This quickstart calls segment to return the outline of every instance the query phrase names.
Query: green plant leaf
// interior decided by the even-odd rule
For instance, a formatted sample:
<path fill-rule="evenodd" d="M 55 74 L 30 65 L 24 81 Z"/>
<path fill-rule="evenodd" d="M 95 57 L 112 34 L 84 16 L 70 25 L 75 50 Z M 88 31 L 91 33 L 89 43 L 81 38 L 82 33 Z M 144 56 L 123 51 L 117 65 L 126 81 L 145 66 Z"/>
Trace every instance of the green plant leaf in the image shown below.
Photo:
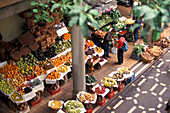
<path fill-rule="evenodd" d="M 71 18 L 69 22 L 69 27 L 71 27 L 75 24 L 77 23 L 79 17 L 78 16 L 75 16 L 71 17 Z"/>
<path fill-rule="evenodd" d="M 137 6 L 133 8 L 134 12 L 134 15 L 140 18 L 141 17 L 151 9 L 148 5 L 143 5 L 141 6 Z"/>
<path fill-rule="evenodd" d="M 55 4 L 56 2 L 52 0 L 51 3 Z"/>
<path fill-rule="evenodd" d="M 144 18 L 145 21 L 148 20 L 155 18 L 159 13 L 160 12 L 154 9 L 150 9 L 149 11 L 145 13 Z"/>
<path fill-rule="evenodd" d="M 88 32 L 88 28 L 89 30 L 87 23 L 84 23 L 81 27 L 81 31 L 83 35 L 83 37 L 87 37 L 86 36 Z"/>
<path fill-rule="evenodd" d="M 99 29 L 99 25 L 97 21 L 94 19 L 93 20 L 92 25 L 97 29 Z"/>
<path fill-rule="evenodd" d="M 144 27 L 141 31 L 141 36 L 144 37 L 147 35 L 149 35 L 149 33 L 150 27 Z"/>
<path fill-rule="evenodd" d="M 85 12 L 91 8 L 92 8 L 92 7 L 86 4 L 84 7 L 84 10 Z"/>
<path fill-rule="evenodd" d="M 87 16 L 88 20 L 92 23 L 94 19 L 92 15 L 88 13 Z"/>
<path fill-rule="evenodd" d="M 37 19 L 40 19 L 42 17 L 39 15 L 35 15 L 36 20 Z"/>
<path fill-rule="evenodd" d="M 45 6 L 47 9 L 49 7 L 46 3 Z"/>
<path fill-rule="evenodd" d="M 78 0 L 73 0 L 74 5 L 79 5 L 79 4 Z"/>
<path fill-rule="evenodd" d="M 38 5 L 42 7 L 44 6 L 44 3 L 42 2 Z"/>
<path fill-rule="evenodd" d="M 166 5 L 170 5 L 170 4 L 169 0 L 161 0 L 162 4 Z"/>
<path fill-rule="evenodd" d="M 32 0 L 31 5 L 36 6 L 34 5 L 38 5 L 38 3 L 34 1 L 33 2 Z"/>
<path fill-rule="evenodd" d="M 80 0 L 80 2 L 83 2 L 83 0 Z"/>
<path fill-rule="evenodd" d="M 39 22 L 35 19 L 34 22 L 37 23 Z"/>
<path fill-rule="evenodd" d="M 55 11 L 53 10 L 61 6 L 60 4 L 56 3 L 52 6 L 51 11 L 51 12 Z"/>
<path fill-rule="evenodd" d="M 85 22 L 87 18 L 87 16 L 85 14 L 84 16 L 82 12 L 79 17 L 79 25 L 82 26 Z"/>
<path fill-rule="evenodd" d="M 165 8 L 159 7 L 158 8 L 162 14 L 167 15 L 169 15 L 168 9 L 167 11 Z"/>
<path fill-rule="evenodd" d="M 131 27 L 130 28 L 129 30 L 131 31 L 135 31 L 133 30 L 141 25 L 137 23 L 136 23 Z"/>
<path fill-rule="evenodd" d="M 161 18 L 161 21 L 165 23 L 167 26 L 170 20 L 169 16 L 165 15 L 164 14 Z"/>
<path fill-rule="evenodd" d="M 32 16 L 33 16 L 33 13 L 31 12 L 27 15 Z"/>
<path fill-rule="evenodd" d="M 72 10 L 68 12 L 69 17 L 70 16 L 73 16 L 79 14 L 81 11 L 77 9 L 70 9 Z"/>
<path fill-rule="evenodd" d="M 92 8 L 89 12 L 90 14 L 96 16 L 100 15 L 100 14 L 97 10 L 93 9 Z"/>
<path fill-rule="evenodd" d="M 34 14 L 35 13 L 38 13 L 38 9 L 33 9 Z"/>

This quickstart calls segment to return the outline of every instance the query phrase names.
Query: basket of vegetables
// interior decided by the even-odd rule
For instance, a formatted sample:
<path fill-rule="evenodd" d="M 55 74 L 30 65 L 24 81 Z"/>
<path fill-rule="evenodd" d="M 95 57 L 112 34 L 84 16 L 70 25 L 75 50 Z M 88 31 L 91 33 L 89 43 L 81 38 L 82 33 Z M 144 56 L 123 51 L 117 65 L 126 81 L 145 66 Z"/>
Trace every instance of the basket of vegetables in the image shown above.
<path fill-rule="evenodd" d="M 153 58 L 153 56 L 151 56 L 151 54 L 147 52 L 145 52 L 141 54 L 141 56 L 142 60 L 146 63 L 148 63 L 152 62 Z"/>
<path fill-rule="evenodd" d="M 161 41 L 161 42 L 163 48 L 167 48 L 168 47 L 170 43 L 170 39 L 166 38 L 163 38 Z"/>
<path fill-rule="evenodd" d="M 135 59 L 136 60 L 140 60 L 141 58 L 142 51 L 143 52 L 145 52 L 145 50 L 144 46 L 137 44 L 139 45 L 134 46 L 131 56 L 131 58 Z"/>
<path fill-rule="evenodd" d="M 152 46 L 154 47 L 148 50 L 148 51 L 151 55 L 155 57 L 156 60 L 163 52 L 163 49 L 162 51 L 161 47 L 156 46 Z"/>

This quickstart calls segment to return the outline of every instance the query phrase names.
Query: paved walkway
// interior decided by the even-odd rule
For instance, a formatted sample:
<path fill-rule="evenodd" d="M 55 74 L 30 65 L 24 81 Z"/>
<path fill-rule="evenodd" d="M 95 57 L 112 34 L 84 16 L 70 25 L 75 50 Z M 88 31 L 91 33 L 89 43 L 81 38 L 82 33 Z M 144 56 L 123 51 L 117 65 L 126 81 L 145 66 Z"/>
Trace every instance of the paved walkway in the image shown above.
<path fill-rule="evenodd" d="M 168 101 L 170 97 L 170 54 L 170 50 L 162 57 L 141 75 L 139 79 L 134 82 L 131 86 L 107 106 L 102 112 L 100 110 L 100 113 L 166 113 L 165 108 Z M 147 64 L 143 65 L 139 63 L 138 62 L 139 67 L 138 65 L 135 70 L 138 70 L 138 72 L 147 66 Z"/>

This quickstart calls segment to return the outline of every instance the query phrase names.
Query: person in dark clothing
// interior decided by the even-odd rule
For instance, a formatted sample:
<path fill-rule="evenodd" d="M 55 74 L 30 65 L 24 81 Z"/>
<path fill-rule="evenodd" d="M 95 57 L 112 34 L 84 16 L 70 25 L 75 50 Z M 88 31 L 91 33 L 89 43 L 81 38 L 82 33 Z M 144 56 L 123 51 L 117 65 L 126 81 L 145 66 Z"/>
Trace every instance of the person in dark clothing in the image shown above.
<path fill-rule="evenodd" d="M 104 45 L 103 49 L 104 47 L 104 53 L 103 58 L 108 59 L 105 57 L 111 58 L 111 56 L 109 56 L 110 44 L 109 42 L 113 41 L 112 40 L 112 34 L 116 33 L 115 32 L 115 31 L 113 28 L 111 31 L 107 32 L 107 33 L 104 38 L 104 42 L 103 47 Z"/>
<path fill-rule="evenodd" d="M 140 29 L 140 25 L 139 27 L 135 28 L 134 33 L 135 43 L 136 45 L 139 39 L 138 34 Z M 142 19 L 140 19 L 137 17 L 133 16 L 133 20 L 137 20 L 134 22 L 137 23 L 141 25 L 142 21 Z"/>
<path fill-rule="evenodd" d="M 107 32 L 107 33 L 104 38 L 104 45 L 103 43 L 104 49 L 104 54 L 103 58 L 108 59 L 105 57 L 112 58 L 109 56 L 109 52 L 110 46 L 109 42 L 112 41 L 112 33 L 111 32 Z"/>

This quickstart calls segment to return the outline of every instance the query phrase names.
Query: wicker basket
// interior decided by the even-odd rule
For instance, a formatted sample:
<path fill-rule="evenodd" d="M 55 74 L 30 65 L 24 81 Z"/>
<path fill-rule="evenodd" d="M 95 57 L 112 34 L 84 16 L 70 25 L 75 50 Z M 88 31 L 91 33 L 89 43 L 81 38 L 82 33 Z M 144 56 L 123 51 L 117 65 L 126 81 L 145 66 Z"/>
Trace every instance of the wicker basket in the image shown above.
<path fill-rule="evenodd" d="M 161 44 L 160 41 L 158 41 L 158 40 L 154 42 L 154 45 L 159 46 Z"/>
<path fill-rule="evenodd" d="M 169 44 L 163 43 L 162 42 L 162 47 L 165 48 L 169 47 Z"/>
<path fill-rule="evenodd" d="M 18 38 L 18 40 L 23 46 L 27 46 L 27 45 L 35 40 L 35 36 L 34 38 L 33 34 L 29 31 L 25 33 Z"/>
<path fill-rule="evenodd" d="M 36 51 L 39 47 L 39 44 L 35 41 L 33 43 L 32 41 L 29 45 L 29 47 L 32 51 Z"/>
<path fill-rule="evenodd" d="M 14 61 L 18 61 L 22 56 L 22 55 L 18 49 L 16 49 L 18 48 L 14 49 L 10 52 L 10 56 Z"/>
<path fill-rule="evenodd" d="M 31 13 L 30 9 L 25 11 L 24 11 L 20 13 L 19 12 L 19 16 L 25 19 L 28 19 L 32 17 L 32 15 L 30 15 L 30 11 Z"/>
<path fill-rule="evenodd" d="M 36 26 L 35 25 L 34 18 L 29 18 L 31 19 L 27 19 L 26 22 L 28 27 Z"/>
<path fill-rule="evenodd" d="M 161 54 L 159 55 L 154 53 L 151 55 L 153 55 L 156 60 Z"/>
<path fill-rule="evenodd" d="M 31 51 L 29 47 L 24 47 L 24 46 L 20 48 L 20 53 L 24 56 L 28 55 Z"/>
<path fill-rule="evenodd" d="M 47 48 L 46 44 L 45 46 L 42 46 L 41 48 L 43 53 L 44 52 L 45 52 Z"/>
<path fill-rule="evenodd" d="M 147 59 L 143 56 L 143 52 L 141 55 L 142 60 L 146 63 L 148 63 L 152 62 L 153 58 L 152 60 Z"/>

